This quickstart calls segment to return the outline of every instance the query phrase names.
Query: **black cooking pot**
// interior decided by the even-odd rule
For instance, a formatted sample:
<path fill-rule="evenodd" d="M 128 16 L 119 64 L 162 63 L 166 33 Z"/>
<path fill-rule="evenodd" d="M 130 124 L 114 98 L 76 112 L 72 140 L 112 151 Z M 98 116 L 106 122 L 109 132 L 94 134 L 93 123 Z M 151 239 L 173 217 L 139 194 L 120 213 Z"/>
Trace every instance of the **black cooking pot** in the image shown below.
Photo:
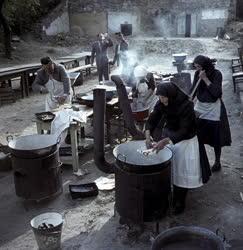
<path fill-rule="evenodd" d="M 125 24 L 120 24 L 121 33 L 125 36 L 133 35 L 132 34 L 132 24 L 124 23 Z"/>
<path fill-rule="evenodd" d="M 192 226 L 180 226 L 178 227 L 171 228 L 163 232 L 157 236 L 152 246 L 152 250 L 168 249 L 172 249 L 201 250 L 226 250 L 224 243 L 225 239 L 222 240 L 220 237 L 211 231 L 205 228 Z"/>
<path fill-rule="evenodd" d="M 116 159 L 117 166 L 121 168 L 125 171 L 132 173 L 142 174 L 158 172 L 170 165 L 172 156 L 172 151 L 167 147 L 160 151 L 156 154 L 155 152 L 145 156 L 142 152 L 146 149 L 145 141 L 130 141 L 119 145 L 114 148 L 113 153 Z"/>
<path fill-rule="evenodd" d="M 38 158 L 49 155 L 57 150 L 57 146 L 58 144 L 60 139 L 53 135 L 43 135 L 35 134 L 37 135 L 32 135 L 22 136 L 12 140 L 8 137 L 9 144 L 8 145 L 10 149 L 11 154 L 15 156 L 15 157 L 24 158 Z"/>
<path fill-rule="evenodd" d="M 93 107 L 94 103 L 94 99 L 93 94 L 88 94 L 90 95 L 86 95 L 79 97 L 78 95 L 77 98 L 79 100 L 80 104 L 81 104 L 85 105 L 89 107 Z M 107 102 L 111 101 L 114 95 L 114 92 L 112 91 L 106 91 L 106 102 Z"/>

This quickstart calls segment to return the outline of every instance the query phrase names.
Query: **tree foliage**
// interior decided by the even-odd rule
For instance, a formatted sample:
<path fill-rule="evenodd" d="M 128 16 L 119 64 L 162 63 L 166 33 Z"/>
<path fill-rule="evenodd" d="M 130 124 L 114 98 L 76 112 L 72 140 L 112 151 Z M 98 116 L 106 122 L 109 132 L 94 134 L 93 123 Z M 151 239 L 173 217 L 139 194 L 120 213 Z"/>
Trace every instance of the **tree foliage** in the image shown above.
<path fill-rule="evenodd" d="M 7 18 L 10 25 L 15 34 L 20 34 L 31 29 L 33 23 L 35 23 L 41 15 L 40 0 L 6 0 L 5 3 L 4 10 L 4 14 Z"/>

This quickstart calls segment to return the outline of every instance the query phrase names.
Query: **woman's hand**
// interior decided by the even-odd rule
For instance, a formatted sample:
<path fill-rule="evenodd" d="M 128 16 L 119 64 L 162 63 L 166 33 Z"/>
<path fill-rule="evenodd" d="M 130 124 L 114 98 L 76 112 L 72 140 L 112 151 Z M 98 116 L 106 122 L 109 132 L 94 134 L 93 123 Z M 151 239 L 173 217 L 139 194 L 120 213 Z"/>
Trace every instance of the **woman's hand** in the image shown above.
<path fill-rule="evenodd" d="M 153 140 L 149 138 L 150 139 L 147 139 L 145 140 L 146 148 L 149 149 L 153 148 Z"/>
<path fill-rule="evenodd" d="M 208 80 L 205 70 L 201 70 L 199 74 L 199 78 L 205 81 L 207 78 Z"/>
<path fill-rule="evenodd" d="M 148 130 L 145 131 L 145 135 L 146 141 L 145 139 L 146 148 L 149 149 L 153 148 L 153 140 L 150 134 L 150 131 Z"/>
<path fill-rule="evenodd" d="M 199 78 L 203 80 L 206 84 L 208 87 L 211 83 L 211 82 L 208 78 L 206 74 L 205 70 L 201 70 L 203 71 L 200 71 L 199 76 Z"/>
<path fill-rule="evenodd" d="M 165 146 L 170 143 L 170 139 L 169 138 L 165 138 L 161 140 L 153 146 L 153 151 L 156 151 L 157 154 L 160 150 L 164 149 Z"/>
<path fill-rule="evenodd" d="M 64 104 L 65 101 L 67 97 L 67 95 L 65 95 L 57 97 L 57 100 L 60 105 Z"/>

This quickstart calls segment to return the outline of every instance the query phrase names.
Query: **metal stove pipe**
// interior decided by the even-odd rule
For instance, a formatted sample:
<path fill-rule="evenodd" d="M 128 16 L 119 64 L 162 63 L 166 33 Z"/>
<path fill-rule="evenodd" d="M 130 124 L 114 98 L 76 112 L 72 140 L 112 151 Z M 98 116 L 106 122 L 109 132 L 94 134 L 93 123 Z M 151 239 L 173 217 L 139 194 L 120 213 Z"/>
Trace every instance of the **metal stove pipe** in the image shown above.
<path fill-rule="evenodd" d="M 144 133 L 141 132 L 143 131 L 138 130 L 135 124 L 131 108 L 130 102 L 128 98 L 127 92 L 123 81 L 122 80 L 119 75 L 113 75 L 112 74 L 111 79 L 116 85 L 118 95 L 119 99 L 120 107 L 123 113 L 124 119 L 129 132 L 132 136 L 134 140 L 138 140 L 145 139 Z"/>
<path fill-rule="evenodd" d="M 114 173 L 114 166 L 113 164 L 106 161 L 105 156 L 105 149 L 104 151 L 105 145 L 104 141 L 105 131 L 105 121 L 106 101 L 106 97 L 105 93 L 106 93 L 105 89 L 94 89 L 93 93 L 94 97 L 94 103 L 93 112 L 94 110 L 93 120 L 94 124 L 93 128 L 94 132 L 94 157 L 95 163 L 99 170 L 106 173 Z"/>

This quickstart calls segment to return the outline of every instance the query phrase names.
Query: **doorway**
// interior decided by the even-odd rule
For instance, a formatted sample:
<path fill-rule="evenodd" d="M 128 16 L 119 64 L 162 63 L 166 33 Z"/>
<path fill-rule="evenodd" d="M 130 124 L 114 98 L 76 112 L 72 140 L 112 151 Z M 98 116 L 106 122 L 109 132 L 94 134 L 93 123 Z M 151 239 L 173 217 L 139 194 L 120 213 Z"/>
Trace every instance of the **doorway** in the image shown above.
<path fill-rule="evenodd" d="M 191 14 L 186 14 L 186 16 L 185 23 L 186 21 L 185 26 L 185 37 L 191 37 Z"/>
<path fill-rule="evenodd" d="M 236 16 L 238 20 L 243 20 L 243 4 L 242 0 L 237 0 L 236 12 Z"/>

